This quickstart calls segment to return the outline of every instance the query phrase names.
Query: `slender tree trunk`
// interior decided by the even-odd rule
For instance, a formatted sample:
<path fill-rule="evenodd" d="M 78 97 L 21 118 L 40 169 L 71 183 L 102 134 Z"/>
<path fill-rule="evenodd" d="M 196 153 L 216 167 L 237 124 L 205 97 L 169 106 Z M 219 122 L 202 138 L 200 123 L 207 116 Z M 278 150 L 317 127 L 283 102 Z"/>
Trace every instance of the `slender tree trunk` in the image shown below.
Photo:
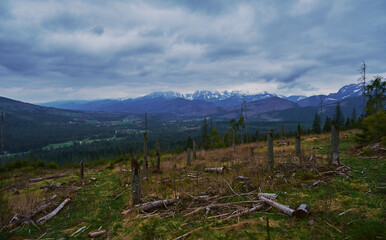
<path fill-rule="evenodd" d="M 267 158 L 266 167 L 268 171 L 272 170 L 274 167 L 274 162 L 273 145 L 273 135 L 271 131 L 270 130 L 267 134 Z"/>
<path fill-rule="evenodd" d="M 191 164 L 190 147 L 189 149 L 188 147 L 187 152 L 187 165 L 190 166 Z"/>
<path fill-rule="evenodd" d="M 193 160 L 196 160 L 196 143 L 194 139 L 193 142 Z"/>
<path fill-rule="evenodd" d="M 232 147 L 232 151 L 235 151 L 235 139 L 236 135 L 234 127 L 233 129 L 233 136 Z"/>
<path fill-rule="evenodd" d="M 254 151 L 253 147 L 250 147 L 250 157 L 253 162 L 254 156 Z"/>
<path fill-rule="evenodd" d="M 339 149 L 339 127 L 335 120 L 332 120 L 331 133 L 331 149 L 330 164 L 338 165 L 340 164 Z"/>
<path fill-rule="evenodd" d="M 301 154 L 301 139 L 299 134 L 297 134 L 295 140 L 295 156 L 299 158 L 300 160 Z"/>
<path fill-rule="evenodd" d="M 80 172 L 81 184 L 83 187 L 84 183 L 84 164 L 82 160 L 80 163 Z"/>
<path fill-rule="evenodd" d="M 133 206 L 140 203 L 142 195 L 141 189 L 140 176 L 140 169 L 139 164 L 135 155 L 133 153 L 131 162 L 132 170 L 131 186 L 132 200 L 132 204 Z"/>

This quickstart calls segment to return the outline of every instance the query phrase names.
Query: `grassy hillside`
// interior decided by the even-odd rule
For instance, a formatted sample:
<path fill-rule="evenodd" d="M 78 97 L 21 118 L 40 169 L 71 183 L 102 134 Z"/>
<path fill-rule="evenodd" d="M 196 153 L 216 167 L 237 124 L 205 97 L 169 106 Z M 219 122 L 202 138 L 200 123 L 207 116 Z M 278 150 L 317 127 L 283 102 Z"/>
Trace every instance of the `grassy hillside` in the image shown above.
<path fill-rule="evenodd" d="M 131 169 L 129 159 L 125 158 L 120 161 L 92 168 L 86 166 L 86 184 L 82 187 L 79 181 L 79 169 L 51 170 L 47 168 L 41 169 L 21 169 L 1 174 L 1 190 L 3 194 L 0 200 L 1 206 L 2 225 L 9 225 L 0 232 L 0 238 L 22 239 L 29 238 L 60 238 L 87 239 L 89 232 L 100 229 L 107 232 L 100 238 L 119 239 L 199 239 L 267 239 L 267 218 L 269 218 L 269 232 L 271 239 L 374 239 L 386 237 L 384 184 L 385 164 L 384 146 L 378 144 L 363 148 L 354 148 L 354 132 L 341 132 L 341 163 L 350 167 L 334 173 L 337 167 L 330 168 L 326 165 L 329 151 L 329 135 L 305 136 L 302 140 L 303 164 L 293 157 L 294 139 L 287 139 L 291 145 L 282 145 L 280 141 L 275 140 L 275 172 L 264 171 L 266 150 L 265 141 L 237 146 L 235 153 L 230 149 L 222 149 L 210 151 L 200 151 L 190 167 L 185 166 L 186 154 L 161 156 L 161 174 L 151 173 L 148 179 L 142 181 L 143 202 L 182 197 L 177 203 L 168 207 L 145 212 L 134 209 L 124 216 L 121 212 L 130 208 L 130 173 L 121 169 Z M 43 225 L 8 223 L 16 213 L 19 217 L 45 202 L 54 195 L 57 195 L 57 205 L 66 198 L 72 199 L 58 214 Z M 311 208 L 311 215 L 303 219 L 288 216 L 264 204 L 258 211 L 244 214 L 238 214 L 259 202 L 257 193 L 261 191 L 267 193 L 278 193 L 277 202 L 296 208 L 304 202 Z M 50 176 L 65 173 L 66 177 L 32 183 L 27 182 L 30 177 Z M 225 174 L 205 173 L 203 168 L 225 166 L 228 170 Z M 39 218 L 55 208 L 54 206 L 32 218 L 35 222 Z M 237 182 L 236 176 L 247 176 L 249 181 Z M 55 183 L 67 183 L 60 186 L 40 187 Z M 204 200 L 198 200 L 196 196 L 205 196 Z M 320 184 L 310 187 L 320 179 Z M 254 151 L 253 157 L 250 152 L 251 147 Z"/>

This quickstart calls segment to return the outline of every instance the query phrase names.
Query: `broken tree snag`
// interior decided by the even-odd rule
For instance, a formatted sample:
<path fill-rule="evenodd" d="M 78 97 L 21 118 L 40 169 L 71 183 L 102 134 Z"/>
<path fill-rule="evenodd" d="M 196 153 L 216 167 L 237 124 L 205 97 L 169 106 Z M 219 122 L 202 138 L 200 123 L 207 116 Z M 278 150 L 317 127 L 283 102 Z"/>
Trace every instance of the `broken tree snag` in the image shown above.
<path fill-rule="evenodd" d="M 191 165 L 190 154 L 190 148 L 188 148 L 187 151 L 187 166 L 190 166 Z"/>
<path fill-rule="evenodd" d="M 160 164 L 160 154 L 158 150 L 157 149 L 156 156 L 156 168 L 155 172 L 157 173 L 161 173 Z"/>
<path fill-rule="evenodd" d="M 149 211 L 158 208 L 165 208 L 172 205 L 178 201 L 178 199 L 164 199 L 166 200 L 161 200 L 155 201 L 141 206 L 138 208 L 144 211 Z"/>
<path fill-rule="evenodd" d="M 56 215 L 71 199 L 70 198 L 66 198 L 55 210 L 43 217 L 36 221 L 39 223 L 43 224 L 50 219 Z"/>
<path fill-rule="evenodd" d="M 301 204 L 293 214 L 295 217 L 300 218 L 302 219 L 307 217 L 308 216 L 310 212 L 310 208 L 305 204 Z"/>
<path fill-rule="evenodd" d="M 254 158 L 254 151 L 253 147 L 251 147 L 249 148 L 250 152 L 250 157 L 252 161 Z"/>
<path fill-rule="evenodd" d="M 212 168 L 205 168 L 204 171 L 207 172 L 223 173 L 226 172 L 227 168 L 226 170 L 226 167 L 214 167 Z"/>
<path fill-rule="evenodd" d="M 193 140 L 193 160 L 196 160 L 196 143 L 194 139 Z"/>
<path fill-rule="evenodd" d="M 84 164 L 82 160 L 80 163 L 80 172 L 81 184 L 83 187 L 84 183 Z"/>
<path fill-rule="evenodd" d="M 131 162 L 132 170 L 131 186 L 132 200 L 132 204 L 133 206 L 140 203 L 142 195 L 141 190 L 140 175 L 139 164 L 135 155 L 133 153 Z"/>
<path fill-rule="evenodd" d="M 301 158 L 301 141 L 300 136 L 301 135 L 297 134 L 295 140 L 295 156 L 299 158 L 300 160 Z"/>
<path fill-rule="evenodd" d="M 273 169 L 274 167 L 274 163 L 273 146 L 273 136 L 272 131 L 269 131 L 267 134 L 267 152 L 266 169 L 269 171 Z"/>
<path fill-rule="evenodd" d="M 285 214 L 289 216 L 293 216 L 293 213 L 296 211 L 284 205 L 278 203 L 263 196 L 259 196 L 259 199 L 263 201 L 269 205 L 281 211 Z"/>
<path fill-rule="evenodd" d="M 331 151 L 330 160 L 330 164 L 338 165 L 340 164 L 339 153 L 339 127 L 335 120 L 332 120 L 331 133 Z"/>

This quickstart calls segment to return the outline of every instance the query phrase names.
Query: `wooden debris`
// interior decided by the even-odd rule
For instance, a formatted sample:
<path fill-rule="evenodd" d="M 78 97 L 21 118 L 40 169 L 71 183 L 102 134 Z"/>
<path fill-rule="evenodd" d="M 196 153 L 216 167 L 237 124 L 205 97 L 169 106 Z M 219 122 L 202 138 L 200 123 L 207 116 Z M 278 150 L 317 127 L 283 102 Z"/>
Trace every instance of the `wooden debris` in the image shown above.
<path fill-rule="evenodd" d="M 55 210 L 43 217 L 38 220 L 37 222 L 43 224 L 50 219 L 56 215 L 71 199 L 70 198 L 66 198 Z"/>
<path fill-rule="evenodd" d="M 88 234 L 90 236 L 88 237 L 95 238 L 99 237 L 106 233 L 106 230 L 95 230 L 97 231 L 93 231 Z"/>
<path fill-rule="evenodd" d="M 311 188 L 312 188 L 317 186 L 321 184 L 322 183 L 324 182 L 320 180 L 317 181 L 313 183 L 313 184 L 308 187 Z"/>
<path fill-rule="evenodd" d="M 97 181 L 97 178 L 91 177 L 90 180 L 93 181 Z"/>
<path fill-rule="evenodd" d="M 205 168 L 204 171 L 207 172 L 222 173 L 226 172 L 227 170 L 227 168 L 225 167 L 213 167 L 211 168 Z"/>

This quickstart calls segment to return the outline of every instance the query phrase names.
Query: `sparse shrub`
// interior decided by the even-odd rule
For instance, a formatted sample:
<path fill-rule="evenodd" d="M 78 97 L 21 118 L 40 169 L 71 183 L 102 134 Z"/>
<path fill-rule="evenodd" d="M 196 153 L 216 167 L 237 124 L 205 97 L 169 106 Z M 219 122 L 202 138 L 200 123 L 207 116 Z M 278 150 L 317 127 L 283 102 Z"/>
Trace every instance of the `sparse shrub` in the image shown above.
<path fill-rule="evenodd" d="M 314 179 L 316 176 L 315 172 L 302 171 L 300 172 L 296 172 L 295 177 L 296 178 L 302 180 L 306 180 L 304 181 Z"/>
<path fill-rule="evenodd" d="M 141 223 L 139 229 L 140 227 L 141 234 L 139 234 L 137 239 L 150 240 L 151 240 L 159 238 L 159 233 L 157 230 L 157 228 L 159 224 L 159 222 L 158 218 L 154 217 L 156 218 L 152 218 Z"/>
<path fill-rule="evenodd" d="M 43 160 L 39 159 L 35 162 L 35 167 L 39 168 L 44 167 L 45 167 L 45 162 Z"/>
<path fill-rule="evenodd" d="M 365 155 L 371 155 L 372 151 L 372 149 L 366 146 L 362 148 L 363 151 Z"/>
<path fill-rule="evenodd" d="M 47 163 L 46 166 L 51 169 L 59 169 L 59 167 L 57 163 L 53 161 L 51 161 Z"/>

